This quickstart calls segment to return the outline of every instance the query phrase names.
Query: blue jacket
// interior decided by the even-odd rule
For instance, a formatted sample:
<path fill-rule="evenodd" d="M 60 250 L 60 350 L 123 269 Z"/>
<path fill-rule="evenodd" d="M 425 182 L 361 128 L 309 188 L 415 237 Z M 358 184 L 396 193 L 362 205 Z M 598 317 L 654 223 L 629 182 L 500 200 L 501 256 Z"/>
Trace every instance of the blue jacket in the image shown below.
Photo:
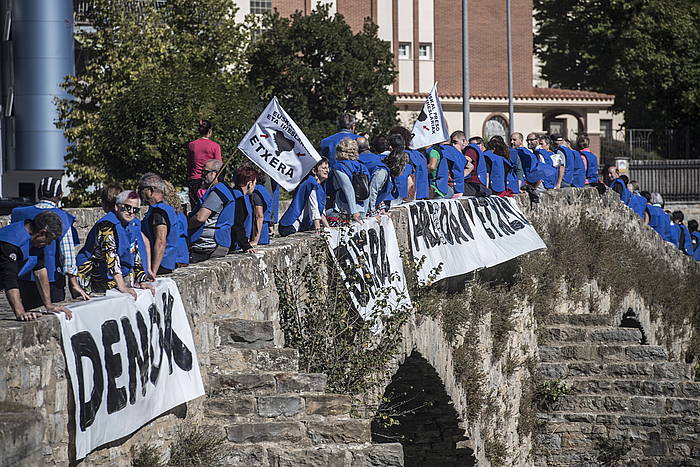
<path fill-rule="evenodd" d="M 450 175 L 452 179 L 454 193 L 464 193 L 464 188 L 465 177 L 464 173 L 466 165 L 466 156 L 452 145 L 443 145 L 443 157 L 446 158 Z"/>
<path fill-rule="evenodd" d="M 429 151 L 435 150 L 441 156 L 437 167 L 434 173 L 429 173 L 429 180 L 431 185 L 444 195 L 448 193 L 449 189 L 449 182 L 450 168 L 448 164 L 448 159 L 444 156 L 445 149 L 445 145 L 434 145 Z"/>
<path fill-rule="evenodd" d="M 574 162 L 573 181 L 572 185 L 575 187 L 584 187 L 586 182 L 586 166 L 583 160 L 584 156 L 578 151 L 572 150 L 574 157 Z"/>
<path fill-rule="evenodd" d="M 628 206 L 639 216 L 644 220 L 644 215 L 646 207 L 647 201 L 644 197 L 640 195 L 635 193 L 636 194 L 631 194 L 630 199 Z"/>
<path fill-rule="evenodd" d="M 392 179 L 393 186 L 392 188 L 391 197 L 394 199 L 403 199 L 408 198 L 408 180 L 410 176 L 413 172 L 413 166 L 409 161 L 406 165 L 402 174 Z"/>
<path fill-rule="evenodd" d="M 92 258 L 98 234 L 98 226 L 105 222 L 112 224 L 115 234 L 116 245 L 121 267 L 121 274 L 126 277 L 130 272 L 134 265 L 134 257 L 131 250 L 131 240 L 126 228 L 125 228 L 113 210 L 101 218 L 97 222 L 91 229 L 86 238 L 84 245 L 77 255 L 76 259 L 79 267 Z M 110 274 L 104 261 L 95 264 L 100 277 L 111 281 L 114 277 Z"/>
<path fill-rule="evenodd" d="M 518 174 L 518 168 L 522 169 L 522 165 L 519 157 L 517 149 L 510 149 L 509 152 L 510 158 L 510 162 L 511 170 L 507 172 L 506 177 L 507 186 L 514 194 L 521 193 L 519 188 L 521 179 Z"/>
<path fill-rule="evenodd" d="M 557 150 L 561 150 L 564 154 L 565 160 L 565 169 L 564 173 L 563 182 L 573 186 L 574 176 L 575 156 L 572 150 L 565 146 L 559 146 Z"/>
<path fill-rule="evenodd" d="M 621 178 L 617 178 L 612 181 L 609 186 L 610 189 L 614 189 L 616 185 L 620 185 L 622 188 L 622 193 L 620 194 L 621 200 L 624 204 L 629 205 L 632 197 L 632 193 L 629 190 L 624 182 Z"/>
<path fill-rule="evenodd" d="M 522 165 L 526 181 L 533 184 L 544 179 L 544 172 L 538 159 L 532 151 L 524 147 L 520 147 L 516 149 L 519 158 Z"/>
<path fill-rule="evenodd" d="M 234 222 L 234 216 L 235 206 L 233 202 L 234 197 L 229 186 L 225 182 L 220 182 L 207 190 L 200 199 L 193 209 L 192 214 L 196 213 L 201 207 L 209 196 L 218 196 L 224 205 L 218 216 L 215 228 L 214 239 L 218 245 L 229 249 L 231 245 L 231 228 Z M 197 228 L 197 229 L 190 233 L 189 240 L 191 244 L 196 242 L 201 236 L 204 230 L 204 223 Z"/>
<path fill-rule="evenodd" d="M 691 255 L 693 254 L 692 243 L 692 239 L 689 231 L 686 225 L 682 224 L 678 224 L 674 222 L 670 226 L 670 234 L 672 242 L 675 245 L 682 251 L 687 254 Z"/>
<path fill-rule="evenodd" d="M 484 159 L 490 161 L 491 169 L 489 175 L 490 189 L 497 193 L 505 191 L 508 186 L 507 181 L 509 176 L 512 171 L 512 166 L 510 160 L 497 155 L 488 150 L 483 153 Z"/>
<path fill-rule="evenodd" d="M 272 217 L 273 205 L 273 197 L 264 185 L 256 184 L 255 190 L 262 198 L 264 203 L 263 210 L 263 221 L 258 244 L 263 245 L 269 244 L 270 240 L 270 225 Z"/>
<path fill-rule="evenodd" d="M 244 194 L 240 189 L 236 188 L 232 188 L 231 191 L 234 201 L 234 208 L 232 216 L 235 223 L 236 214 L 235 207 L 236 201 L 242 197 L 244 198 L 244 203 L 246 208 L 247 214 L 244 225 L 244 229 L 246 237 L 250 239 L 252 235 L 253 217 L 253 210 L 251 201 L 249 196 Z M 237 250 L 240 249 L 240 244 L 239 246 L 232 237 L 231 244 L 231 249 Z"/>
<path fill-rule="evenodd" d="M 18 278 L 21 278 L 29 275 L 37 264 L 38 260 L 38 255 L 42 253 L 31 245 L 31 237 L 25 227 L 25 221 L 19 221 L 10 224 L 0 230 L 0 242 L 4 242 L 15 246 L 21 250 L 23 256 L 19 266 Z"/>
<path fill-rule="evenodd" d="M 152 253 L 155 241 L 155 232 L 151 229 L 150 221 L 153 214 L 156 210 L 160 210 L 165 213 L 166 220 L 169 227 L 166 239 L 166 248 L 161 263 L 162 267 L 171 270 L 175 270 L 179 255 L 178 248 L 178 242 L 181 242 L 180 223 L 176 212 L 173 207 L 164 202 L 161 202 L 154 205 L 150 206 L 142 222 L 142 231 L 149 241 Z"/>
<path fill-rule="evenodd" d="M 477 164 L 475 168 L 477 176 L 483 185 L 486 186 L 487 180 L 487 165 L 484 159 L 484 154 L 479 145 L 475 144 L 469 144 L 468 146 L 474 149 L 477 153 L 479 158 Z M 465 161 L 465 168 L 466 166 L 466 159 Z"/>
<path fill-rule="evenodd" d="M 586 157 L 587 162 L 586 179 L 589 184 L 593 184 L 598 183 L 598 159 L 596 155 L 589 151 L 581 151 L 580 153 Z"/>
<path fill-rule="evenodd" d="M 692 254 L 695 260 L 700 261 L 700 232 L 695 231 L 691 234 L 692 236 L 695 240 L 694 250 Z"/>
<path fill-rule="evenodd" d="M 354 174 L 360 173 L 366 175 L 369 182 L 370 174 L 367 168 L 363 164 L 358 161 L 350 160 L 337 161 L 334 170 L 341 172 L 347 175 L 351 182 Z M 342 202 L 349 203 L 355 203 L 357 200 L 347 200 L 343 191 L 338 187 L 334 186 L 335 194 Z"/>
<path fill-rule="evenodd" d="M 49 282 L 53 282 L 57 279 L 59 251 L 60 247 L 59 242 L 66 235 L 73 235 L 74 244 L 78 245 L 77 232 L 73 226 L 75 217 L 59 208 L 40 209 L 35 206 L 27 206 L 25 207 L 18 207 L 13 209 L 11 215 L 11 223 L 34 219 L 40 213 L 48 210 L 58 215 L 61 219 L 63 226 L 63 233 L 60 239 L 54 240 L 44 248 L 44 263 L 46 267 Z M 20 276 L 21 279 L 35 281 L 35 275 L 31 271 Z"/>
<path fill-rule="evenodd" d="M 177 214 L 177 218 L 179 227 L 179 236 L 177 244 L 177 253 L 176 262 L 182 264 L 189 264 L 189 254 L 188 231 L 188 219 L 184 211 Z"/>
<path fill-rule="evenodd" d="M 409 155 L 409 163 L 412 165 L 415 177 L 415 195 L 416 199 L 429 199 L 429 176 L 427 166 L 427 158 L 425 154 L 418 150 L 413 149 L 405 150 Z"/>
<path fill-rule="evenodd" d="M 340 131 L 323 139 L 320 141 L 321 155 L 328 159 L 330 168 L 334 167 L 336 163 L 336 148 L 340 141 L 345 138 L 350 138 L 354 140 L 360 137 L 349 130 L 340 130 Z"/>
<path fill-rule="evenodd" d="M 545 162 L 540 164 L 543 176 L 543 186 L 547 189 L 551 189 L 555 188 L 558 178 L 559 171 L 558 167 L 554 167 L 552 157 L 553 153 L 544 149 L 540 148 L 535 151 Z"/>
<path fill-rule="evenodd" d="M 378 169 L 386 170 L 387 174 L 387 180 L 386 182 L 379 192 L 376 199 L 376 205 L 367 207 L 370 211 L 374 210 L 378 206 L 385 201 L 389 201 L 395 198 L 392 195 L 393 188 L 393 183 L 389 174 L 389 169 L 385 164 L 381 156 L 370 152 L 366 152 L 361 154 L 360 153 L 358 160 L 368 169 L 370 183 L 376 172 Z"/>
<path fill-rule="evenodd" d="M 661 237 L 664 241 L 672 242 L 670 223 L 670 216 L 661 207 L 648 204 L 646 208 L 649 215 L 649 226 L 653 228 Z"/>
<path fill-rule="evenodd" d="M 308 176 L 297 188 L 294 193 L 294 197 L 289 207 L 280 220 L 280 226 L 292 226 L 297 219 L 302 215 L 311 192 L 315 189 L 319 211 L 322 215 L 325 210 L 326 194 L 323 185 L 319 184 L 314 176 Z M 313 220 L 304 216 L 301 220 L 298 231 L 305 231 L 313 228 Z"/>

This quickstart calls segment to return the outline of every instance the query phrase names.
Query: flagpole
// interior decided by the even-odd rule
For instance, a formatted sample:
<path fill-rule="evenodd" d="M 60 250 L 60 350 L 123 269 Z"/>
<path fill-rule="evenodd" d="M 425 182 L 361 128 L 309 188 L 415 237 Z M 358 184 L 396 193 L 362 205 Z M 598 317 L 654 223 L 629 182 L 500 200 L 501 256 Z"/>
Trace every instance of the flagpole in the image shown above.
<path fill-rule="evenodd" d="M 508 91 L 509 131 L 507 141 L 509 141 L 511 135 L 514 131 L 514 115 L 513 92 L 513 81 L 512 58 L 512 36 L 511 13 L 511 0 L 506 0 L 507 31 L 507 53 L 508 75 Z"/>
<path fill-rule="evenodd" d="M 462 0 L 462 76 L 463 114 L 463 131 L 468 139 L 471 135 L 470 124 L 470 74 L 469 51 L 469 40 L 468 33 L 469 29 L 468 24 L 468 0 Z"/>

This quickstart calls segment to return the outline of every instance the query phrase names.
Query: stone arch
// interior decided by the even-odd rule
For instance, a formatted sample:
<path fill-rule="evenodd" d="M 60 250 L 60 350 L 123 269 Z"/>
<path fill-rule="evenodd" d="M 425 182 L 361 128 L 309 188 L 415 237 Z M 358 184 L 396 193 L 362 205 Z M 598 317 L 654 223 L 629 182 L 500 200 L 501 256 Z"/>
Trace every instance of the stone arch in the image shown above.
<path fill-rule="evenodd" d="M 569 128 L 568 125 L 564 136 L 575 140 L 575 136 L 586 132 L 586 122 L 582 115 L 573 110 L 565 108 L 558 108 L 548 111 L 543 114 L 543 131 L 550 132 L 550 128 L 553 122 L 558 121 L 557 117 L 564 116 L 569 116 L 574 117 L 576 124 L 576 128 Z"/>
<path fill-rule="evenodd" d="M 468 439 L 457 412 L 436 370 L 419 352 L 414 350 L 402 363 L 386 388 L 380 410 L 382 417 L 375 418 L 372 425 L 373 442 L 400 442 L 403 446 L 406 467 L 431 465 L 450 466 L 467 466 L 476 465 L 472 450 L 462 444 Z"/>
<path fill-rule="evenodd" d="M 483 138 L 487 141 L 493 136 L 497 134 L 503 136 L 505 141 L 509 140 L 508 130 L 509 126 L 508 116 L 498 112 L 496 112 L 488 115 L 484 120 L 482 126 L 482 132 Z M 493 123 L 496 127 L 491 128 L 489 123 Z M 502 125 L 502 132 L 500 128 Z"/>

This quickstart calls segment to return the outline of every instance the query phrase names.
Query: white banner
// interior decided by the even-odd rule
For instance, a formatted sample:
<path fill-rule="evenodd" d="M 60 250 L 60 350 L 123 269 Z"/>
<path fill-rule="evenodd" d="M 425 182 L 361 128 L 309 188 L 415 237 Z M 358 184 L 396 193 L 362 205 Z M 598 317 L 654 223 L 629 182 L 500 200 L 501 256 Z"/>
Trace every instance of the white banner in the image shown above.
<path fill-rule="evenodd" d="M 74 317 L 68 321 L 63 314 L 59 315 L 63 344 L 75 405 L 74 419 L 76 459 L 82 459 L 97 447 L 131 434 L 156 417 L 181 404 L 205 394 L 192 335 L 178 289 L 172 279 L 159 279 L 155 284 L 156 292 L 155 297 L 148 290 L 139 290 L 137 301 L 122 294 L 113 294 L 70 306 Z"/>
<path fill-rule="evenodd" d="M 411 307 L 411 304 L 393 222 L 389 216 L 383 214 L 378 222 L 375 218 L 367 218 L 361 223 L 353 223 L 349 228 L 332 229 L 329 241 L 331 251 L 336 259 L 354 303 L 360 315 L 366 320 L 375 319 L 378 312 L 382 312 L 386 307 L 381 310 L 373 310 L 376 302 L 386 300 L 389 308 Z"/>
<path fill-rule="evenodd" d="M 283 109 L 274 96 L 268 105 L 239 144 L 238 148 L 250 159 L 287 191 L 292 191 L 321 158 L 313 146 L 300 129 Z"/>
<path fill-rule="evenodd" d="M 531 251 L 547 248 L 545 244 L 532 226 L 519 209 L 514 199 L 493 196 L 485 198 L 469 198 L 446 200 L 416 201 L 405 206 L 409 212 L 409 239 L 414 259 L 422 263 L 418 273 L 419 280 L 428 282 L 459 275 L 482 268 L 494 266 Z M 442 269 L 437 272 L 438 265 Z"/>
<path fill-rule="evenodd" d="M 440 143 L 449 139 L 448 129 L 439 98 L 437 90 L 437 83 L 435 83 L 430 93 L 427 97 L 422 110 L 418 118 L 413 127 L 412 147 L 416 149 Z"/>

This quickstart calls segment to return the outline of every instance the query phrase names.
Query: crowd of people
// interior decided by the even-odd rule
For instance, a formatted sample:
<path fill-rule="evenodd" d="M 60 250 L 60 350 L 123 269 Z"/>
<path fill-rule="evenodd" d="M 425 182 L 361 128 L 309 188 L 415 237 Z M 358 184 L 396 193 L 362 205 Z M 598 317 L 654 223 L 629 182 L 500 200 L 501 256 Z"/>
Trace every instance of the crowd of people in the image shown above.
<path fill-rule="evenodd" d="M 103 215 L 90 230 L 80 250 L 73 217 L 59 207 L 63 193 L 59 179 L 47 177 L 39 185 L 37 205 L 13 209 L 10 226 L 0 229 L 0 283 L 18 320 L 33 320 L 39 316 L 33 310 L 43 305 L 50 312 L 63 312 L 70 318 L 70 310 L 55 304 L 64 300 L 66 283 L 73 298 L 86 299 L 114 288 L 136 298 L 135 288 L 152 288 L 150 282 L 181 267 L 238 251 L 254 253 L 257 246 L 269 243 L 276 223 L 276 233 L 281 236 L 352 222 L 384 214 L 397 205 L 415 200 L 458 198 L 464 196 L 512 196 L 523 191 L 535 198 L 544 190 L 607 186 L 619 194 L 622 200 L 663 238 L 700 261 L 700 237 L 697 220 L 683 224 L 683 212 L 665 212 L 660 194 L 641 191 L 614 167 L 603 169 L 603 182 L 599 182 L 598 158 L 589 148 L 590 141 L 584 134 L 573 144 L 564 136 L 535 133 L 512 133 L 509 146 L 501 135 L 486 140 L 455 130 L 448 141 L 422 148 L 412 148 L 412 133 L 399 125 L 384 135 L 356 134 L 354 116 L 345 113 L 339 117 L 339 131 L 319 142 L 322 158 L 295 189 L 285 213 L 278 219 L 278 187 L 253 163 L 236 168 L 229 183 L 219 144 L 212 141 L 213 125 L 205 119 L 198 122 L 199 138 L 188 145 L 188 175 L 189 213 L 171 184 L 153 172 L 144 174 L 133 191 L 116 184 L 105 185 L 101 192 Z M 141 220 L 142 203 L 149 207 Z"/>

